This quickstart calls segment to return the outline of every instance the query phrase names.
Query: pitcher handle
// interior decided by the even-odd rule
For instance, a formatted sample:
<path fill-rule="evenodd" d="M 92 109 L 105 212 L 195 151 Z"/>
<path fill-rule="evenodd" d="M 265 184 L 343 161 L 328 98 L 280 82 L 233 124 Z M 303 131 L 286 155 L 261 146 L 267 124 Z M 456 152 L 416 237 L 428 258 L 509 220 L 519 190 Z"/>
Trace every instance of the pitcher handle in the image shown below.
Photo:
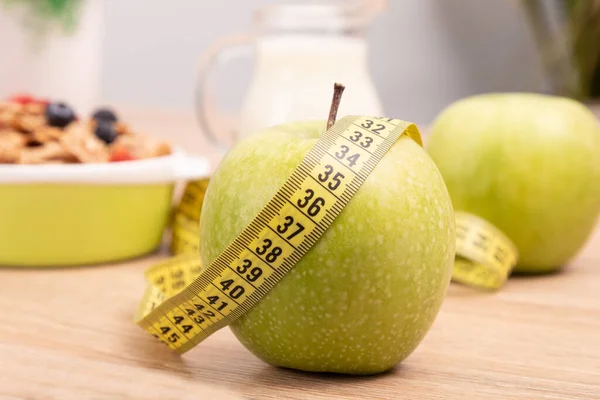
<path fill-rule="evenodd" d="M 252 52 L 252 45 L 255 41 L 255 35 L 244 34 L 222 38 L 214 43 L 205 51 L 200 60 L 195 91 L 195 112 L 197 120 L 204 135 L 219 149 L 226 150 L 235 140 L 236 133 L 231 117 L 217 108 L 214 93 L 214 73 L 218 66 L 230 61 L 235 58 L 245 55 Z M 214 119 L 218 120 L 218 124 L 223 126 L 215 130 Z M 229 140 L 224 139 L 224 134 L 229 130 Z"/>

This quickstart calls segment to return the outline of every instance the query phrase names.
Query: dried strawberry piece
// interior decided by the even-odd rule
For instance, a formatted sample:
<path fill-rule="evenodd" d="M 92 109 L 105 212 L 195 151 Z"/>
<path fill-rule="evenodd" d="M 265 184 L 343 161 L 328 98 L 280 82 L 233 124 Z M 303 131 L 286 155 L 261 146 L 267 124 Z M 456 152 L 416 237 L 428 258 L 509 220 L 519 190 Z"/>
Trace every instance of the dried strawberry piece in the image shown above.
<path fill-rule="evenodd" d="M 112 162 L 131 161 L 136 159 L 136 158 L 132 156 L 130 152 L 125 148 L 121 147 L 114 149 L 111 154 L 109 161 Z"/>
<path fill-rule="evenodd" d="M 9 101 L 12 102 L 24 105 L 24 104 L 28 104 L 34 102 L 35 102 L 35 100 L 33 96 L 26 94 L 16 94 L 18 95 L 14 95 L 9 98 Z"/>
<path fill-rule="evenodd" d="M 19 94 L 11 96 L 8 100 L 10 101 L 8 102 L 16 103 L 21 105 L 32 104 L 39 104 L 45 106 L 47 106 L 50 102 L 48 99 L 44 98 L 37 98 L 33 96 L 26 94 Z"/>

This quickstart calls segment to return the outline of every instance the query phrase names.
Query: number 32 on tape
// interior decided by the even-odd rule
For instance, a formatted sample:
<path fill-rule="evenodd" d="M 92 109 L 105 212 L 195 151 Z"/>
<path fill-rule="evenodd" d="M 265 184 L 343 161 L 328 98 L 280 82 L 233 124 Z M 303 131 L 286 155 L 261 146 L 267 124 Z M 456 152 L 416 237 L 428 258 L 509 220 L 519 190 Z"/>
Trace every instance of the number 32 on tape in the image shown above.
<path fill-rule="evenodd" d="M 145 275 L 150 283 L 138 310 L 136 318 L 138 324 L 171 348 L 182 354 L 221 328 L 229 324 L 247 312 L 265 296 L 307 252 L 337 217 L 378 163 L 400 136 L 405 135 L 422 145 L 420 133 L 414 124 L 396 119 L 348 116 L 340 120 L 321 137 L 275 195 L 234 241 L 204 270 L 196 253 L 181 254 L 150 268 Z"/>

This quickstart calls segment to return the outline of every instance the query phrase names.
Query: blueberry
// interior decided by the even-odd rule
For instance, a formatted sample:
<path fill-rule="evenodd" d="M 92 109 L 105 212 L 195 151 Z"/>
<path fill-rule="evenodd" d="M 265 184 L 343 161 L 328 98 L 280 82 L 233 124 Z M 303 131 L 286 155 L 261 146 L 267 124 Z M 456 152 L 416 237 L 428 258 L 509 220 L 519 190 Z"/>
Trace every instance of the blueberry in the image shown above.
<path fill-rule="evenodd" d="M 114 127 L 113 123 L 109 121 L 97 120 L 97 122 L 95 130 L 95 134 L 99 139 L 103 141 L 107 144 L 111 144 L 117 138 L 118 134 Z"/>
<path fill-rule="evenodd" d="M 53 102 L 48 104 L 45 111 L 45 114 L 47 122 L 50 126 L 57 127 L 61 128 L 66 126 L 70 123 L 74 121 L 76 117 L 74 112 L 71 107 L 64 103 L 57 103 Z"/>
<path fill-rule="evenodd" d="M 115 112 L 110 109 L 106 108 L 98 108 L 92 115 L 92 119 L 98 121 L 117 122 L 118 120 L 117 116 L 116 116 Z"/>

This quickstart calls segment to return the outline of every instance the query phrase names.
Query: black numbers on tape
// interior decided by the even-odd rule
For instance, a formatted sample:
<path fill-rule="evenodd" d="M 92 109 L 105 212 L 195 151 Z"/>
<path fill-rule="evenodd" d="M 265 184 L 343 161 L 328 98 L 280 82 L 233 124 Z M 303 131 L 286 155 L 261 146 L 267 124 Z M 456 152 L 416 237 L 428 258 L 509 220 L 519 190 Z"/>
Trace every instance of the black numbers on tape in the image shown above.
<path fill-rule="evenodd" d="M 171 277 L 175 279 L 181 278 L 183 275 L 183 270 L 179 269 L 178 270 L 172 271 L 171 272 Z"/>
<path fill-rule="evenodd" d="M 276 261 L 278 257 L 282 254 L 282 249 L 279 247 L 274 247 L 268 255 L 267 253 L 266 260 L 267 262 L 272 263 Z"/>
<path fill-rule="evenodd" d="M 488 236 L 481 232 L 477 234 L 477 240 L 473 242 L 474 245 L 485 251 L 487 251 L 487 241 L 489 238 Z"/>
<path fill-rule="evenodd" d="M 363 128 L 368 129 L 372 132 L 376 134 L 380 134 L 383 129 L 386 127 L 382 124 L 376 124 L 371 120 L 365 120 L 361 125 Z M 375 127 L 372 126 L 375 125 Z"/>
<path fill-rule="evenodd" d="M 181 279 L 183 276 L 184 272 L 182 270 L 178 270 L 171 273 L 171 278 L 175 280 L 171 283 L 171 288 L 176 291 L 185 287 L 185 283 L 186 282 Z M 165 284 L 165 276 L 161 276 L 156 279 L 155 278 L 154 284 L 157 286 L 161 286 Z M 163 287 L 163 291 L 164 293 L 167 289 Z"/>
<path fill-rule="evenodd" d="M 201 324 L 205 322 L 205 318 L 203 316 L 199 315 L 195 315 L 196 313 L 196 311 L 192 309 L 186 308 L 185 311 L 188 316 L 192 318 L 192 320 L 198 324 Z"/>
<path fill-rule="evenodd" d="M 354 136 L 351 136 L 348 138 L 354 142 L 358 142 L 363 135 L 361 132 L 357 131 L 355 131 L 354 134 Z"/>
<path fill-rule="evenodd" d="M 506 253 L 503 248 L 499 247 L 497 247 L 495 252 L 494 257 L 497 261 L 503 264 L 504 264 L 506 257 L 507 254 Z"/>
<path fill-rule="evenodd" d="M 357 153 L 351 156 L 347 156 L 348 152 L 351 151 L 349 147 L 345 145 L 341 145 L 341 151 L 335 153 L 336 157 L 341 160 L 345 159 L 350 162 L 349 163 L 350 168 L 351 167 L 355 165 L 357 161 L 360 156 L 361 155 Z"/>
<path fill-rule="evenodd" d="M 180 280 L 173 282 L 172 287 L 173 290 L 178 290 L 183 288 L 184 286 L 185 288 L 185 282 L 181 280 Z"/>
<path fill-rule="evenodd" d="M 344 145 L 341 146 L 341 151 L 335 153 L 335 156 L 339 159 L 344 159 L 346 156 L 350 149 L 348 146 Z"/>
<path fill-rule="evenodd" d="M 229 289 L 230 287 L 234 282 L 234 280 L 232 279 L 227 279 L 229 280 L 221 281 L 220 283 L 222 291 L 225 291 Z"/>
<path fill-rule="evenodd" d="M 385 129 L 385 126 L 382 124 L 376 124 L 376 127 L 371 129 L 371 132 L 378 134 L 380 134 L 383 129 Z"/>
<path fill-rule="evenodd" d="M 215 317 L 215 315 L 213 311 L 206 309 L 207 308 L 203 305 L 194 303 L 194 308 L 195 306 L 198 311 L 202 312 L 203 315 L 207 317 Z M 218 297 L 217 298 L 218 300 Z"/>
<path fill-rule="evenodd" d="M 246 279 L 250 282 L 254 282 L 261 276 L 263 272 L 261 268 L 259 267 L 255 267 L 246 275 Z"/>
<path fill-rule="evenodd" d="M 360 156 L 360 154 L 356 153 L 358 154 L 355 154 L 346 158 L 349 162 L 349 166 L 351 167 L 355 165 L 357 161 Z"/>
<path fill-rule="evenodd" d="M 314 195 L 315 193 L 312 189 L 308 189 L 304 192 L 307 194 L 303 199 L 298 200 L 297 205 L 301 208 L 303 208 L 307 206 Z"/>
<path fill-rule="evenodd" d="M 183 324 L 185 317 L 181 316 L 174 315 L 173 318 L 174 324 L 177 326 L 181 325 L 179 329 L 183 331 L 184 334 L 186 334 L 193 329 L 193 325 Z M 171 330 L 171 327 L 161 327 L 161 333 L 166 337 L 169 342 L 175 343 L 181 337 L 175 332 L 168 335 Z M 195 314 L 195 311 L 193 310 L 186 309 L 187 314 L 190 315 L 190 311 Z M 201 318 L 201 322 L 204 322 L 204 319 Z"/>
<path fill-rule="evenodd" d="M 219 296 L 208 296 L 207 299 L 209 304 L 214 306 L 215 304 L 219 302 Z M 215 307 L 218 311 L 222 311 L 228 304 L 227 302 L 221 301 L 221 305 L 217 307 Z M 210 311 L 213 317 L 215 314 Z"/>
<path fill-rule="evenodd" d="M 169 342 L 174 343 L 179 339 L 179 334 L 178 336 L 177 332 L 174 332 L 169 335 L 168 334 L 171 330 L 171 328 L 169 327 L 160 327 L 160 328 L 162 335 L 166 337 Z"/>
<path fill-rule="evenodd" d="M 240 273 L 246 273 L 246 272 L 252 265 L 252 264 L 251 260 L 245 259 L 244 258 L 243 263 L 241 266 L 237 266 L 236 270 Z"/>
<path fill-rule="evenodd" d="M 246 275 L 246 279 L 250 282 L 254 282 L 263 274 L 263 270 L 259 267 L 255 267 Z"/>
<path fill-rule="evenodd" d="M 231 290 L 230 295 L 233 299 L 237 299 L 242 295 L 244 294 L 245 290 L 243 287 L 238 285 Z"/>
<path fill-rule="evenodd" d="M 362 133 L 358 131 L 354 131 L 354 136 L 350 136 L 349 139 L 354 142 L 357 142 L 361 147 L 366 148 L 370 147 L 371 143 L 373 143 L 374 138 L 367 136 L 365 136 L 363 141 L 360 141 L 361 137 L 363 137 L 363 133 Z"/>
<path fill-rule="evenodd" d="M 366 148 L 370 147 L 371 143 L 373 142 L 373 138 L 366 136 L 363 141 L 359 142 L 359 145 L 364 148 Z"/>
<path fill-rule="evenodd" d="M 272 243 L 273 242 L 269 239 L 264 239 L 263 241 L 263 245 L 262 247 L 258 247 L 256 248 L 256 252 L 258 255 L 262 255 L 266 254 L 267 250 L 271 247 Z"/>
<path fill-rule="evenodd" d="M 283 250 L 280 247 L 276 246 L 271 249 L 271 250 L 266 256 L 265 258 L 267 262 L 272 263 L 276 261 L 278 257 L 282 254 Z M 259 255 L 265 255 L 273 243 L 270 239 L 263 239 L 263 247 L 257 247 L 255 252 Z"/>
<path fill-rule="evenodd" d="M 287 216 L 285 217 L 285 221 L 284 223 L 277 226 L 277 232 L 282 233 L 282 234 L 286 232 L 287 232 L 288 228 L 292 225 L 294 221 L 293 217 L 289 216 Z"/>
<path fill-rule="evenodd" d="M 220 284 L 222 287 L 222 291 L 225 292 L 229 290 L 230 290 L 229 295 L 232 299 L 237 299 L 243 295 L 245 291 L 244 287 L 243 287 L 239 285 L 235 285 L 232 289 L 231 287 L 234 283 L 234 279 L 229 279 L 224 281 L 220 282 Z"/>
<path fill-rule="evenodd" d="M 308 205 L 307 213 L 309 216 L 314 217 L 321 211 L 321 207 L 325 205 L 325 200 L 321 197 L 317 197 L 313 200 L 312 200 L 315 194 L 314 190 L 310 189 L 305 189 L 306 196 L 302 199 L 298 200 L 297 205 L 301 208 L 306 208 Z"/>
<path fill-rule="evenodd" d="M 284 224 L 280 225 L 277 226 L 277 232 L 281 234 L 285 234 L 288 230 L 294 223 L 294 218 L 290 216 L 286 216 Z M 286 237 L 287 240 L 290 240 L 296 236 L 304 230 L 305 228 L 302 224 L 298 223 L 296 223 L 296 229 L 291 234 Z"/>
<path fill-rule="evenodd" d="M 254 267 L 245 275 L 245 279 L 250 282 L 254 282 L 261 276 L 263 272 L 261 268 L 257 266 Z M 236 270 L 241 274 L 245 274 L 248 270 L 248 269 L 252 267 L 252 260 L 244 259 L 242 265 L 237 267 Z"/>
<path fill-rule="evenodd" d="M 318 174 L 318 180 L 323 183 L 326 183 L 329 179 L 331 177 L 331 181 L 326 185 L 330 190 L 334 191 L 341 185 L 341 181 L 345 176 L 341 173 L 336 171 L 332 178 L 331 176 L 335 170 L 331 165 L 325 165 L 325 172 Z"/>

